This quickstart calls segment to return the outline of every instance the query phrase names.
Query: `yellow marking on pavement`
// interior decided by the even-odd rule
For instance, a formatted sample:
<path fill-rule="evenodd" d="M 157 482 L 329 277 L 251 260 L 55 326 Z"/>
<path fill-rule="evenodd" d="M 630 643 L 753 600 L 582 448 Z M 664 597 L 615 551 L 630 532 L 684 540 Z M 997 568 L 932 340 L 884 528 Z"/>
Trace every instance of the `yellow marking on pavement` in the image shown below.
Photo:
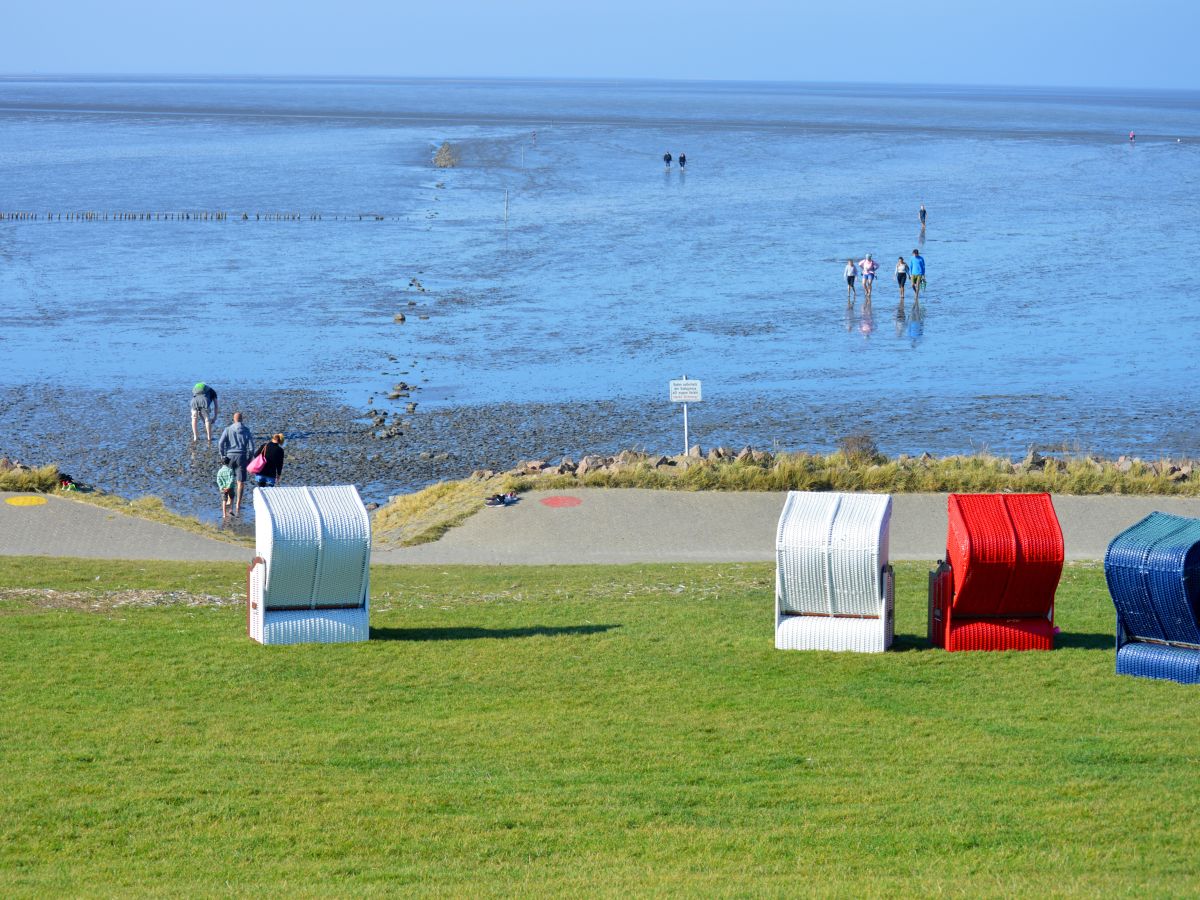
<path fill-rule="evenodd" d="M 19 507 L 38 506 L 46 504 L 48 500 L 44 497 L 34 496 L 23 496 L 19 497 L 12 497 L 5 499 L 8 505 Z"/>

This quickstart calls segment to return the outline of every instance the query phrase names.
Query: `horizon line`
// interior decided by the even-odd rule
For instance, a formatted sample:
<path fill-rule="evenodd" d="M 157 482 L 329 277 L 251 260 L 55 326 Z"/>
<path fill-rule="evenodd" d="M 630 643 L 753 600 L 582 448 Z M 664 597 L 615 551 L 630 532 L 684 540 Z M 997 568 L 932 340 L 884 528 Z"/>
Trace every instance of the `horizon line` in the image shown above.
<path fill-rule="evenodd" d="M 1051 84 L 1027 82 L 903 82 L 782 79 L 770 78 L 655 76 L 617 76 L 585 75 L 575 76 L 526 75 L 411 75 L 345 74 L 157 72 L 35 72 L 0 72 L 0 81 L 33 80 L 169 80 L 190 81 L 219 80 L 254 80 L 292 82 L 366 82 L 399 83 L 417 81 L 452 83 L 504 82 L 516 84 L 634 84 L 663 83 L 686 84 L 740 84 L 857 87 L 891 87 L 937 89 L 991 89 L 1100 92 L 1109 91 L 1200 93 L 1200 87 L 1180 87 L 1113 85 Z"/>

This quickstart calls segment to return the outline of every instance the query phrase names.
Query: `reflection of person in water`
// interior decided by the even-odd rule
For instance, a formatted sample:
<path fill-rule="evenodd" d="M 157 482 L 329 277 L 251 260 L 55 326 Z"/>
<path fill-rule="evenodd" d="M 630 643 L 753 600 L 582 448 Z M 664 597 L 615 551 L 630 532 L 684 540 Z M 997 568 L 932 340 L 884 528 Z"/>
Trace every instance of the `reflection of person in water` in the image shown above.
<path fill-rule="evenodd" d="M 919 338 L 923 336 L 923 324 L 925 316 L 924 310 L 921 306 L 918 300 L 914 300 L 908 319 L 907 328 L 907 335 L 913 342 L 914 347 Z"/>
<path fill-rule="evenodd" d="M 872 305 L 869 300 L 865 300 L 862 309 L 862 314 L 859 329 L 864 336 L 868 336 L 875 331 L 875 326 Z"/>
<path fill-rule="evenodd" d="M 670 168 L 672 161 L 672 156 L 669 151 L 663 154 L 663 160 L 666 167 Z"/>

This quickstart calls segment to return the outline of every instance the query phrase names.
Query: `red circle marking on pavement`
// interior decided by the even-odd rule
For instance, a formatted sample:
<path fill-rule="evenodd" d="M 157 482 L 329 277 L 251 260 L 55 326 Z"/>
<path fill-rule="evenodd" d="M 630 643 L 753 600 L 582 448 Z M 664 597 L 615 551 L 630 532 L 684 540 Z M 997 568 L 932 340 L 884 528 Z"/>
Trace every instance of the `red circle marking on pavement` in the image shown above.
<path fill-rule="evenodd" d="M 543 505 L 554 508 L 558 508 L 573 507 L 581 505 L 583 499 L 576 497 L 561 495 L 542 498 L 539 502 Z"/>

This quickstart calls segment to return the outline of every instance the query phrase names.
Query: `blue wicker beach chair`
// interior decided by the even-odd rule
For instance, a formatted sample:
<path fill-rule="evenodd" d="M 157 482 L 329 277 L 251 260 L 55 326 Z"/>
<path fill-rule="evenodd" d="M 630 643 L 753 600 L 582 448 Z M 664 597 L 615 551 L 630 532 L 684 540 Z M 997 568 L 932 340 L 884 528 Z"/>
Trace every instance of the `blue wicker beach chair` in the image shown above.
<path fill-rule="evenodd" d="M 1117 673 L 1187 683 L 1200 683 L 1200 520 L 1155 512 L 1118 535 L 1109 545 L 1105 559 L 1105 575 L 1117 616 Z"/>

